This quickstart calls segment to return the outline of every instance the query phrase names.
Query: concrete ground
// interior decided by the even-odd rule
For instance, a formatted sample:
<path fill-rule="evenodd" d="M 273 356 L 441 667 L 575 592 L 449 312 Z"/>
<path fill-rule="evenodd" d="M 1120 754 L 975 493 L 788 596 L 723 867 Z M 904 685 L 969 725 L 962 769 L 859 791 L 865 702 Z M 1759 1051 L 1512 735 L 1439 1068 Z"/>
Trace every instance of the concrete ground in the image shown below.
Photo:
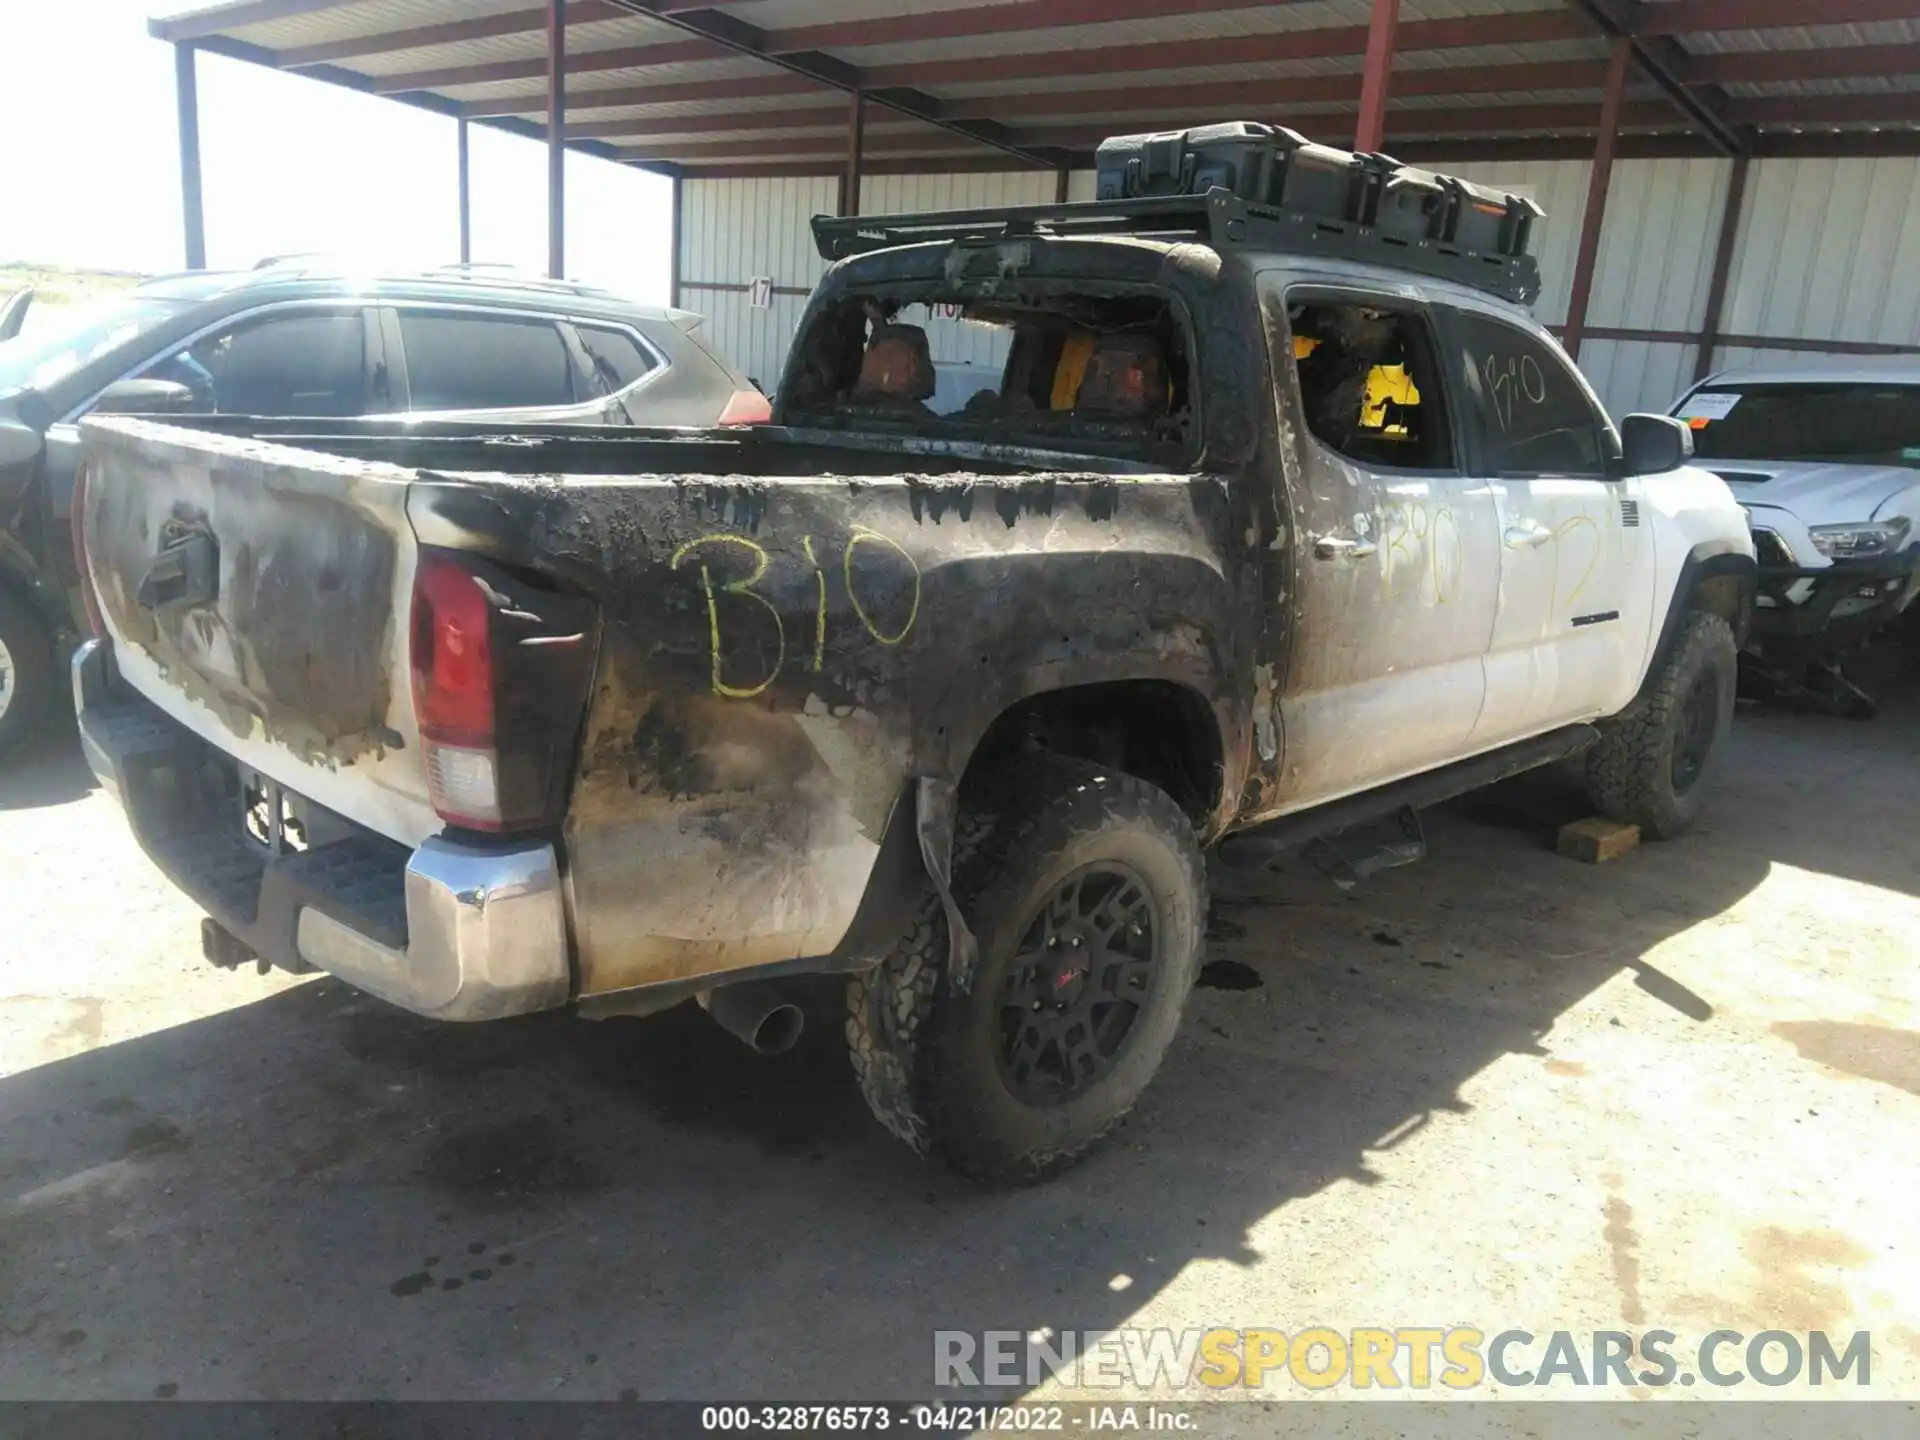
<path fill-rule="evenodd" d="M 65 739 L 0 779 L 0 1397 L 907 1398 L 931 1394 L 934 1330 L 1471 1325 L 1486 1331 L 1674 1330 L 1681 1355 L 1711 1329 L 1873 1332 L 1871 1397 L 1920 1399 L 1920 898 L 1920 694 L 1868 725 L 1744 710 L 1704 829 L 1596 869 L 1551 854 L 1552 786 L 1522 784 L 1431 815 L 1432 858 L 1342 894 L 1312 872 L 1216 878 L 1212 958 L 1250 967 L 1256 988 L 1201 988 L 1162 1076 L 1115 1142 L 1056 1184 L 984 1194 L 920 1164 L 872 1124 L 833 1045 L 761 1061 L 691 1011 L 595 1025 L 560 1016 L 465 1029 L 423 1023 L 333 983 L 215 972 L 200 961 L 197 912 L 157 878 Z M 1802 1382 L 1784 1389 L 1663 1393 L 1819 1397 Z M 1277 1375 L 1271 1398 L 1306 1393 Z"/>

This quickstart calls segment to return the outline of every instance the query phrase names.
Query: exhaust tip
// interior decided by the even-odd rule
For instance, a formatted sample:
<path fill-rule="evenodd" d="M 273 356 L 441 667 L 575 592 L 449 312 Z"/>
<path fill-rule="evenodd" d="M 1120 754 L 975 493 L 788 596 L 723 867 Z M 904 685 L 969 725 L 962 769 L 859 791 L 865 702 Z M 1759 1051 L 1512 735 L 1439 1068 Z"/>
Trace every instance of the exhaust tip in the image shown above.
<path fill-rule="evenodd" d="M 770 1009 L 753 1031 L 748 1044 L 757 1052 L 764 1055 L 776 1055 L 790 1050 L 800 1039 L 805 1027 L 804 1014 L 797 1005 L 783 1004 Z"/>
<path fill-rule="evenodd" d="M 805 1027 L 805 1012 L 778 982 L 745 982 L 716 989 L 699 997 L 699 1002 L 715 1022 L 759 1055 L 776 1055 L 791 1049 L 800 1039 Z"/>

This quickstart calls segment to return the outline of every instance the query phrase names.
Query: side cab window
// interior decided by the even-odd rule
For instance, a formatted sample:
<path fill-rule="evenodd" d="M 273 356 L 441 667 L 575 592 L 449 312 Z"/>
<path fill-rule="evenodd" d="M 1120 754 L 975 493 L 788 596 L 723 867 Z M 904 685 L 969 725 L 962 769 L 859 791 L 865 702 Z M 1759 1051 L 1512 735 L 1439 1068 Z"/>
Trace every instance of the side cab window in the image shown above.
<path fill-rule="evenodd" d="M 1473 311 L 1453 309 L 1445 317 L 1457 347 L 1469 440 L 1476 458 L 1475 472 L 1491 476 L 1607 478 L 1620 449 L 1611 426 L 1582 377 L 1563 353 L 1529 330 Z"/>
<path fill-rule="evenodd" d="M 1434 331 L 1423 311 L 1403 301 L 1296 290 L 1286 297 L 1292 355 L 1274 357 L 1276 371 L 1290 358 L 1307 427 L 1321 444 L 1365 468 L 1441 473 L 1456 473 L 1457 459 Z"/>

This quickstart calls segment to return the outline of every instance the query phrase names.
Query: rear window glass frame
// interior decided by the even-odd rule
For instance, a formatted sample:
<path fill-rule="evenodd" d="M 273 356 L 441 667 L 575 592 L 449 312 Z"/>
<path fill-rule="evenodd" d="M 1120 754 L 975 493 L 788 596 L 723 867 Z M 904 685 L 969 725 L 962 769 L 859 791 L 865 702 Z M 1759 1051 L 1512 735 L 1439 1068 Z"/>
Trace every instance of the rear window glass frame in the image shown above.
<path fill-rule="evenodd" d="M 790 352 L 782 387 L 781 422 L 802 428 L 879 435 L 905 435 L 940 441 L 982 443 L 1063 454 L 1079 454 L 1182 473 L 1199 468 L 1206 443 L 1206 375 L 1193 314 L 1185 298 L 1174 287 L 1089 276 L 1051 274 L 999 287 L 995 294 L 981 295 L 977 280 L 957 287 L 928 279 L 850 283 L 837 289 L 822 305 L 810 306 Z M 808 342 L 828 324 L 841 323 L 847 307 L 868 300 L 898 303 L 902 312 L 914 306 L 969 305 L 1023 299 L 1042 301 L 1051 294 L 1100 301 L 1148 300 L 1163 305 L 1177 332 L 1185 369 L 1185 418 L 1180 437 L 1172 441 L 1119 433 L 1128 422 L 1114 421 L 1109 435 L 1059 428 L 1019 428 L 1005 417 L 929 416 L 895 413 L 879 407 L 804 401 Z"/>

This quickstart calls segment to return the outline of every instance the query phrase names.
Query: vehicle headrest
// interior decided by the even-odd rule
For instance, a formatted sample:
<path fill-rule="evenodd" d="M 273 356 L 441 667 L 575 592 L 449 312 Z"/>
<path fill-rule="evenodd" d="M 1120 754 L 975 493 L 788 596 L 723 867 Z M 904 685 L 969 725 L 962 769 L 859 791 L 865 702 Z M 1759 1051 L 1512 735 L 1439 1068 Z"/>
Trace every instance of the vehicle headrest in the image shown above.
<path fill-rule="evenodd" d="M 865 353 L 853 393 L 856 398 L 885 397 L 918 401 L 928 400 L 935 392 L 936 378 L 925 330 L 918 326 L 890 323 L 877 327 Z"/>
<path fill-rule="evenodd" d="M 1147 335 L 1103 335 L 1088 360 L 1076 401 L 1077 409 L 1122 418 L 1152 418 L 1165 414 L 1170 407 L 1170 387 L 1165 358 L 1158 342 Z"/>

